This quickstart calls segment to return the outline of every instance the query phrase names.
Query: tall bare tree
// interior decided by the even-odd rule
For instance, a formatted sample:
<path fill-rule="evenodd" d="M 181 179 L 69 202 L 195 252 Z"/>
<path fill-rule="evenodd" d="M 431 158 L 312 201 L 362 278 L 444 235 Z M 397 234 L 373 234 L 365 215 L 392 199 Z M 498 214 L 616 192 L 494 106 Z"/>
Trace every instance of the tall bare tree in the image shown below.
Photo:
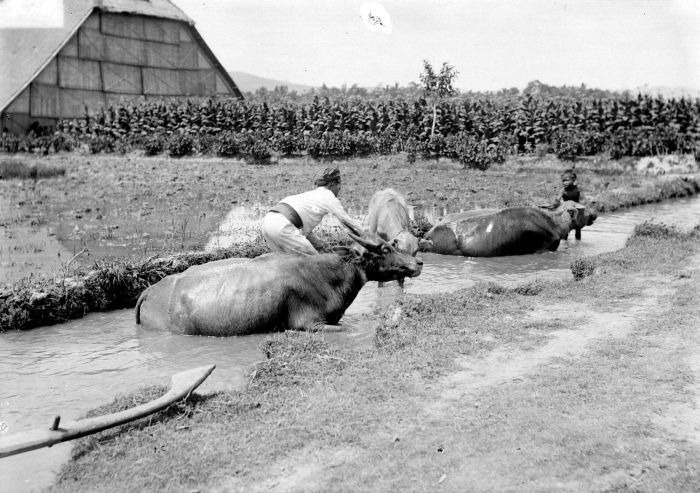
<path fill-rule="evenodd" d="M 442 98 L 452 96 L 457 94 L 458 90 L 454 88 L 453 84 L 459 72 L 447 62 L 443 62 L 440 72 L 436 74 L 432 66 L 428 60 L 423 60 L 423 71 L 420 75 L 420 80 L 423 85 L 423 96 L 432 104 L 433 114 L 433 120 L 431 130 L 431 139 L 434 134 L 436 125 L 437 113 L 437 105 Z"/>

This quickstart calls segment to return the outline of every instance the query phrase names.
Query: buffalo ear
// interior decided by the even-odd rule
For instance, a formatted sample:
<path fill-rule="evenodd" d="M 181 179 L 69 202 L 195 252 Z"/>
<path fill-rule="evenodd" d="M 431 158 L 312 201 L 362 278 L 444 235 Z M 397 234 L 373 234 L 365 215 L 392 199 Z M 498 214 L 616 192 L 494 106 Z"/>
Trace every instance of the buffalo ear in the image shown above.
<path fill-rule="evenodd" d="M 333 246 L 331 249 L 333 253 L 335 253 L 339 255 L 340 256 L 349 256 L 353 251 L 352 247 L 346 246 Z"/>
<path fill-rule="evenodd" d="M 381 249 L 383 241 L 378 237 L 374 238 L 370 238 L 367 236 L 358 236 L 348 231 L 350 238 L 363 247 L 370 251 L 377 251 Z"/>
<path fill-rule="evenodd" d="M 346 261 L 355 258 L 355 259 L 360 258 L 365 254 L 366 250 L 362 246 L 355 244 L 349 246 L 336 246 L 332 247 L 332 251 L 342 258 Z"/>

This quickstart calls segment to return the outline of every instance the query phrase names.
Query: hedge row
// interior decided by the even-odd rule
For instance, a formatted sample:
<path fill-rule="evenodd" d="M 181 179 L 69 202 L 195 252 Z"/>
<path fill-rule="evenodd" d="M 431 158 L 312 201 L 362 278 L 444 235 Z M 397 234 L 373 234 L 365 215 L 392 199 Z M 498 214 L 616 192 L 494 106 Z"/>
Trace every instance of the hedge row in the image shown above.
<path fill-rule="evenodd" d="M 485 169 L 492 163 L 502 161 L 508 154 L 550 151 L 563 158 L 608 153 L 614 158 L 675 153 L 700 154 L 700 100 L 654 98 L 640 95 L 636 98 L 587 99 L 582 101 L 561 97 L 501 94 L 479 99 L 460 98 L 440 103 L 435 110 L 423 99 L 410 100 L 315 100 L 310 104 L 285 103 L 275 106 L 224 99 L 186 102 L 149 102 L 103 109 L 94 117 L 61 122 L 55 135 L 2 138 L 2 149 L 10 153 L 40 149 L 44 152 L 69 150 L 81 145 L 91 152 L 121 152 L 141 148 L 148 154 L 166 153 L 174 157 L 197 153 L 222 156 L 237 156 L 264 162 L 274 156 L 346 157 L 373 154 L 406 153 L 410 162 L 418 156 L 426 158 L 447 157 L 460 161 L 466 167 Z"/>

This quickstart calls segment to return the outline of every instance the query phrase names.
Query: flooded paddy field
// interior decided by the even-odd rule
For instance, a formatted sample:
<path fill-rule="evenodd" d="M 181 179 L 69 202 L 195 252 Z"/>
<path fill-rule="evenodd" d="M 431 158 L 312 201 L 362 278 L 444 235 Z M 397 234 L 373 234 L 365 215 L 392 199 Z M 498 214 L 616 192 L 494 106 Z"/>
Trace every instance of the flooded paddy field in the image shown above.
<path fill-rule="evenodd" d="M 73 266 L 90 266 L 96 258 L 109 256 L 146 258 L 150 255 L 204 249 L 233 207 L 241 207 L 253 220 L 284 196 L 311 188 L 314 180 L 329 163 L 299 160 L 270 165 L 251 165 L 233 160 L 206 158 L 171 159 L 130 156 L 65 154 L 43 159 L 67 170 L 63 176 L 34 180 L 0 180 L 0 224 L 4 241 L 0 254 L 0 281 L 13 282 L 32 273 L 56 272 L 79 252 L 84 252 L 72 262 Z M 487 171 L 463 170 L 451 163 L 441 162 L 407 163 L 398 157 L 377 157 L 339 162 L 343 179 L 340 199 L 353 216 L 364 217 L 372 193 L 391 186 L 406 196 L 409 203 L 419 210 L 435 210 L 437 214 L 472 209 L 549 203 L 558 196 L 561 170 L 573 164 L 554 160 L 535 163 L 524 158 Z M 659 177 L 620 172 L 606 162 L 579 164 L 579 183 L 586 199 L 604 204 L 611 211 L 626 202 L 641 203 L 655 199 Z M 238 229 L 253 237 L 257 232 L 255 225 L 239 223 Z M 44 257 L 38 264 L 27 256 L 41 253 Z"/>

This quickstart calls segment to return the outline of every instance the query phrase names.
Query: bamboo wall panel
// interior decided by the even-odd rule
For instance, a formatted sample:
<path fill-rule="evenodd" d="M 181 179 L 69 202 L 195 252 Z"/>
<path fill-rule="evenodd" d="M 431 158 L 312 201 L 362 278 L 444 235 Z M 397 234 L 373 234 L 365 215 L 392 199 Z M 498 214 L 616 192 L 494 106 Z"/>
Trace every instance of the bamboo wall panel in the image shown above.
<path fill-rule="evenodd" d="M 178 44 L 180 39 L 180 26 L 177 22 L 166 20 L 158 19 L 144 18 L 144 38 L 150 40 L 174 44 Z"/>
<path fill-rule="evenodd" d="M 78 57 L 78 34 L 73 35 L 61 50 L 60 55 Z"/>
<path fill-rule="evenodd" d="M 105 49 L 105 40 L 101 33 L 97 30 L 81 27 L 81 28 L 78 34 L 78 53 L 80 58 L 99 60 L 104 57 Z"/>
<path fill-rule="evenodd" d="M 206 95 L 214 93 L 216 89 L 216 76 L 214 70 L 182 70 L 179 72 L 180 76 L 180 86 L 181 94 L 186 95 Z"/>
<path fill-rule="evenodd" d="M 207 56 L 200 50 L 198 50 L 198 68 L 202 69 L 205 68 L 212 68 L 212 66 Z"/>
<path fill-rule="evenodd" d="M 231 92 L 229 86 L 219 74 L 217 74 L 216 77 L 216 93 L 219 94 L 228 94 Z"/>
<path fill-rule="evenodd" d="M 178 66 L 181 68 L 194 69 L 198 68 L 198 55 L 199 49 L 196 43 L 188 43 L 184 42 L 179 45 L 179 62 Z"/>
<path fill-rule="evenodd" d="M 180 84 L 179 71 L 159 68 L 142 67 L 143 83 L 143 89 L 145 94 L 152 95 L 176 95 L 181 94 L 180 89 Z"/>
<path fill-rule="evenodd" d="M 108 13 L 103 13 L 101 28 L 102 33 L 110 35 L 140 39 L 146 39 L 144 33 L 144 18 L 140 16 Z"/>
<path fill-rule="evenodd" d="M 128 38 L 122 38 L 111 36 L 105 36 L 105 60 L 110 62 L 121 63 L 136 65 L 145 65 L 146 58 L 145 51 L 144 42 L 140 40 Z"/>
<path fill-rule="evenodd" d="M 85 116 L 86 108 L 89 114 L 94 114 L 97 109 L 105 106 L 105 94 L 101 91 L 94 91 L 74 89 L 60 89 L 58 100 L 59 98 L 60 113 L 62 117 L 71 118 L 77 118 Z"/>
<path fill-rule="evenodd" d="M 100 69 L 100 63 L 96 61 L 69 57 L 58 57 L 59 86 L 65 88 L 99 90 L 103 89 Z"/>
<path fill-rule="evenodd" d="M 141 68 L 134 66 L 102 62 L 103 86 L 104 90 L 108 92 L 138 94 L 142 93 L 141 74 Z"/>
<path fill-rule="evenodd" d="M 18 95 L 6 109 L 6 113 L 29 113 L 29 104 L 30 98 L 29 93 L 30 89 L 26 88 Z"/>
<path fill-rule="evenodd" d="M 93 12 L 83 24 L 85 27 L 96 30 L 100 31 L 100 12 Z"/>
<path fill-rule="evenodd" d="M 189 43 L 193 42 L 193 40 L 187 28 L 182 26 L 181 25 L 180 32 L 180 38 L 179 36 L 180 43 Z"/>
<path fill-rule="evenodd" d="M 144 65 L 152 67 L 169 68 L 177 68 L 179 65 L 179 53 L 178 45 L 169 44 L 150 41 L 143 41 L 144 45 L 145 61 Z"/>
<path fill-rule="evenodd" d="M 32 83 L 30 87 L 30 112 L 31 116 L 44 117 L 56 117 L 59 115 L 58 110 L 58 87 L 54 85 L 49 85 L 38 83 Z"/>
<path fill-rule="evenodd" d="M 35 81 L 41 83 L 48 84 L 57 85 L 58 82 L 57 77 L 57 63 L 54 57 L 49 63 L 36 78 Z"/>

